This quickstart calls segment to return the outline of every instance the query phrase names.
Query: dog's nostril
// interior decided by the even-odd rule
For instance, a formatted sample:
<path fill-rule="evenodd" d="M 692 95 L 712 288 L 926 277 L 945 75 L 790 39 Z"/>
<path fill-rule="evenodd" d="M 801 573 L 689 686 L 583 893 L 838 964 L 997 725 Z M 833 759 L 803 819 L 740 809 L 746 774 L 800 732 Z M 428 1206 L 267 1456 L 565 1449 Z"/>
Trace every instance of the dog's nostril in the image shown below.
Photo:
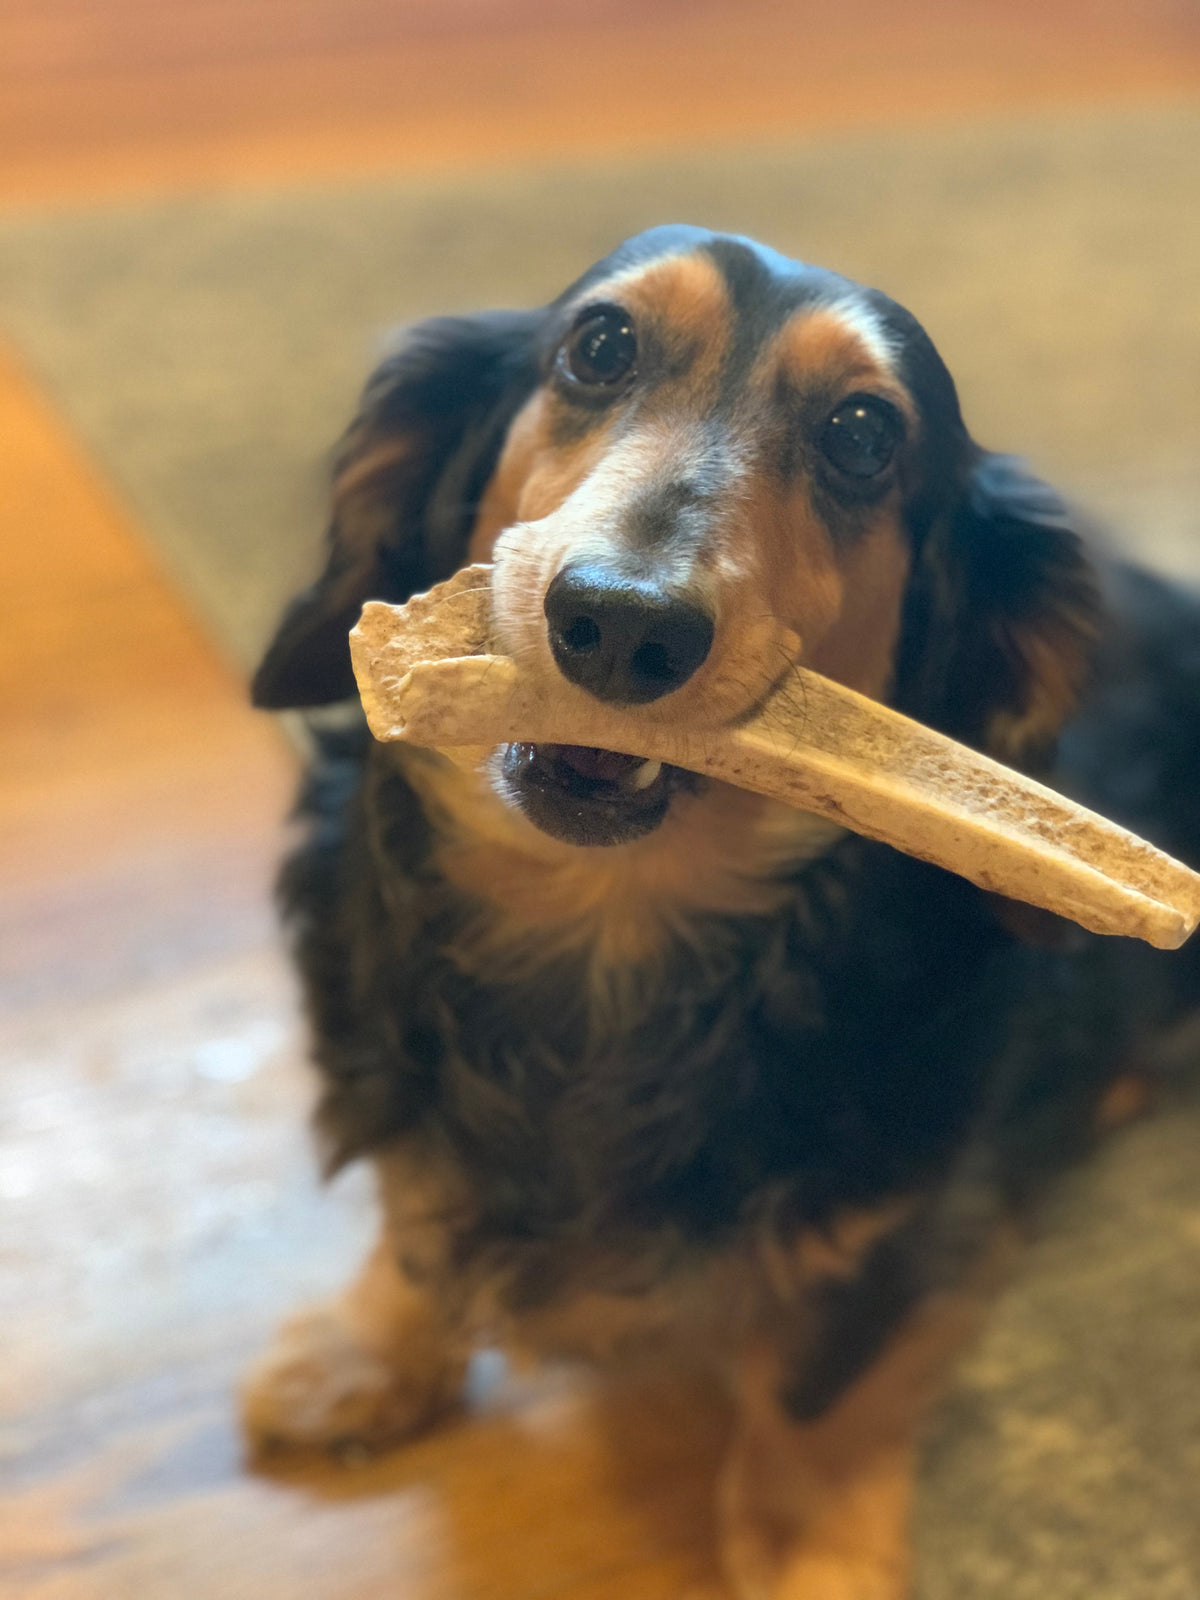
<path fill-rule="evenodd" d="M 559 632 L 563 643 L 572 653 L 583 654 L 598 649 L 601 643 L 601 631 L 599 626 L 590 616 L 580 616 Z"/>
<path fill-rule="evenodd" d="M 672 687 L 689 674 L 680 672 L 678 666 L 673 661 L 667 648 L 661 643 L 649 641 L 639 646 L 632 655 L 630 667 L 635 676 L 649 683 L 660 681 L 667 687 Z"/>

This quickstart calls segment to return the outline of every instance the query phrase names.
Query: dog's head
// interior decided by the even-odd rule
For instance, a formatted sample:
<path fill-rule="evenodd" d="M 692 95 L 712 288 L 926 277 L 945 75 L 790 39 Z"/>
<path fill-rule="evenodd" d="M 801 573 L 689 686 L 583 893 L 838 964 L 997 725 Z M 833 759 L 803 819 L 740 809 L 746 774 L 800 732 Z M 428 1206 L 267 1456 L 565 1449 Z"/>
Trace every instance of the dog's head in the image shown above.
<path fill-rule="evenodd" d="M 1014 763 L 1036 764 L 1070 711 L 1085 673 L 1095 609 L 1093 579 L 1059 500 L 1011 458 L 984 453 L 967 435 L 951 377 L 917 320 L 884 295 L 740 239 L 671 226 L 631 239 L 542 311 L 431 321 L 413 330 L 373 376 L 337 464 L 328 564 L 320 579 L 290 606 L 254 681 L 256 703 L 273 708 L 324 704 L 354 694 L 346 636 L 366 598 L 400 601 L 471 560 L 494 560 L 498 632 L 505 647 L 549 681 L 559 674 L 599 698 L 715 726 L 745 718 L 797 660 Z M 686 776 L 609 753 L 570 747 L 511 747 L 497 769 L 497 788 L 544 832 L 571 845 L 624 844 L 655 830 L 676 807 L 703 803 Z"/>

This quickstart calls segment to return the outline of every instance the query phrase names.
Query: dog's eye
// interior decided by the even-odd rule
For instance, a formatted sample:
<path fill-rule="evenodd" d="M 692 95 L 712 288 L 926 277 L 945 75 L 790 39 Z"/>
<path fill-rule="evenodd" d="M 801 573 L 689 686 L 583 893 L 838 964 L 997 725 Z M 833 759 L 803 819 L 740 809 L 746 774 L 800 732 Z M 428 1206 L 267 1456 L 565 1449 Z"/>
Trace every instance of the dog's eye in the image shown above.
<path fill-rule="evenodd" d="M 827 418 L 820 435 L 820 447 L 828 459 L 842 472 L 854 478 L 869 479 L 882 473 L 892 461 L 900 436 L 900 421 L 894 409 L 884 401 L 870 395 L 856 395 L 846 400 Z"/>
<path fill-rule="evenodd" d="M 615 385 L 633 372 L 638 346 L 628 313 L 615 306 L 604 306 L 587 312 L 569 336 L 560 353 L 559 363 L 571 379 L 578 383 L 594 387 Z"/>

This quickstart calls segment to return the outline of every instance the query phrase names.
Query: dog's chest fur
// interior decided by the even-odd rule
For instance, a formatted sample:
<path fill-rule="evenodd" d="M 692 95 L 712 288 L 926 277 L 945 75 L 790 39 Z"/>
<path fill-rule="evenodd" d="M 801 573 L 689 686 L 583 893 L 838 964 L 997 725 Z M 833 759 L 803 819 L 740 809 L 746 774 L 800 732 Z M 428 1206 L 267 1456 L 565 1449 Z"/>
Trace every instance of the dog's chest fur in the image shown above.
<path fill-rule="evenodd" d="M 1051 953 L 1025 951 L 1003 936 L 975 890 L 932 869 L 851 837 L 777 880 L 769 912 L 690 916 L 622 986 L 598 999 L 588 949 L 542 943 L 540 962 L 512 961 L 478 935 L 481 903 L 443 875 L 430 820 L 399 766 L 375 752 L 363 783 L 361 751 L 345 750 L 320 767 L 308 803 L 319 819 L 314 844 L 292 860 L 283 889 L 297 923 L 327 1087 L 321 1122 L 337 1156 L 405 1143 L 443 1165 L 447 1191 L 458 1195 L 456 1266 L 503 1258 L 517 1297 L 552 1296 L 599 1251 L 615 1276 L 667 1251 L 711 1252 L 764 1221 L 787 1237 L 929 1187 L 962 1152 L 970 1129 L 995 1145 L 999 1165 L 1019 1166 L 1026 1156 L 1004 1146 L 1006 1124 L 1027 1088 L 1018 1061 L 1003 1104 L 994 1096 L 996 1061 L 1028 1025 L 1026 1001 L 1061 965 Z M 1086 1080 L 1093 1087 L 1120 1046 L 1117 1027 L 1096 1055 L 1106 1022 L 1074 1046 L 1089 1051 Z M 1081 1088 L 1066 1060 L 1054 1096 L 1076 1098 Z"/>

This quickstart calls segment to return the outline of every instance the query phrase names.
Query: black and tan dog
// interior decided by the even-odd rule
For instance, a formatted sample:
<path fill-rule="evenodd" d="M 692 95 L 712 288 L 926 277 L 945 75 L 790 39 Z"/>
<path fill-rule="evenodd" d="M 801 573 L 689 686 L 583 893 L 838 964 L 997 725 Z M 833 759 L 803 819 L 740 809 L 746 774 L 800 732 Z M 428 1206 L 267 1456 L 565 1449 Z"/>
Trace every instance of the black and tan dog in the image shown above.
<path fill-rule="evenodd" d="M 319 1122 L 333 1163 L 369 1153 L 380 1171 L 387 1225 L 365 1273 L 341 1302 L 294 1322 L 246 1387 L 247 1426 L 260 1441 L 389 1440 L 423 1423 L 454 1396 L 472 1344 L 496 1338 L 604 1354 L 659 1339 L 706 1350 L 737 1392 L 741 1421 L 720 1489 L 726 1565 L 735 1593 L 758 1600 L 893 1600 L 905 1592 L 914 1431 L 989 1285 L 1004 1238 L 1045 1181 L 1087 1145 L 1112 1087 L 1200 998 L 1200 958 L 1091 937 L 985 897 L 966 883 L 774 803 L 655 764 L 591 748 L 511 746 L 474 774 L 433 753 L 373 744 L 364 731 L 327 738 L 302 802 L 309 836 L 282 876 L 325 1084 Z M 471 560 L 493 559 L 500 636 L 532 670 L 655 715 L 736 723 L 795 659 L 1053 781 L 1193 863 L 1200 861 L 1200 604 L 1148 575 L 1091 561 L 1055 496 L 1014 462 L 972 444 L 948 372 L 915 319 L 885 296 L 742 240 L 679 227 L 633 238 L 542 311 L 434 321 L 414 329 L 373 376 L 337 468 L 328 567 L 288 611 L 254 684 L 263 707 L 318 706 L 354 695 L 346 636 L 368 596 L 399 601 Z"/>

